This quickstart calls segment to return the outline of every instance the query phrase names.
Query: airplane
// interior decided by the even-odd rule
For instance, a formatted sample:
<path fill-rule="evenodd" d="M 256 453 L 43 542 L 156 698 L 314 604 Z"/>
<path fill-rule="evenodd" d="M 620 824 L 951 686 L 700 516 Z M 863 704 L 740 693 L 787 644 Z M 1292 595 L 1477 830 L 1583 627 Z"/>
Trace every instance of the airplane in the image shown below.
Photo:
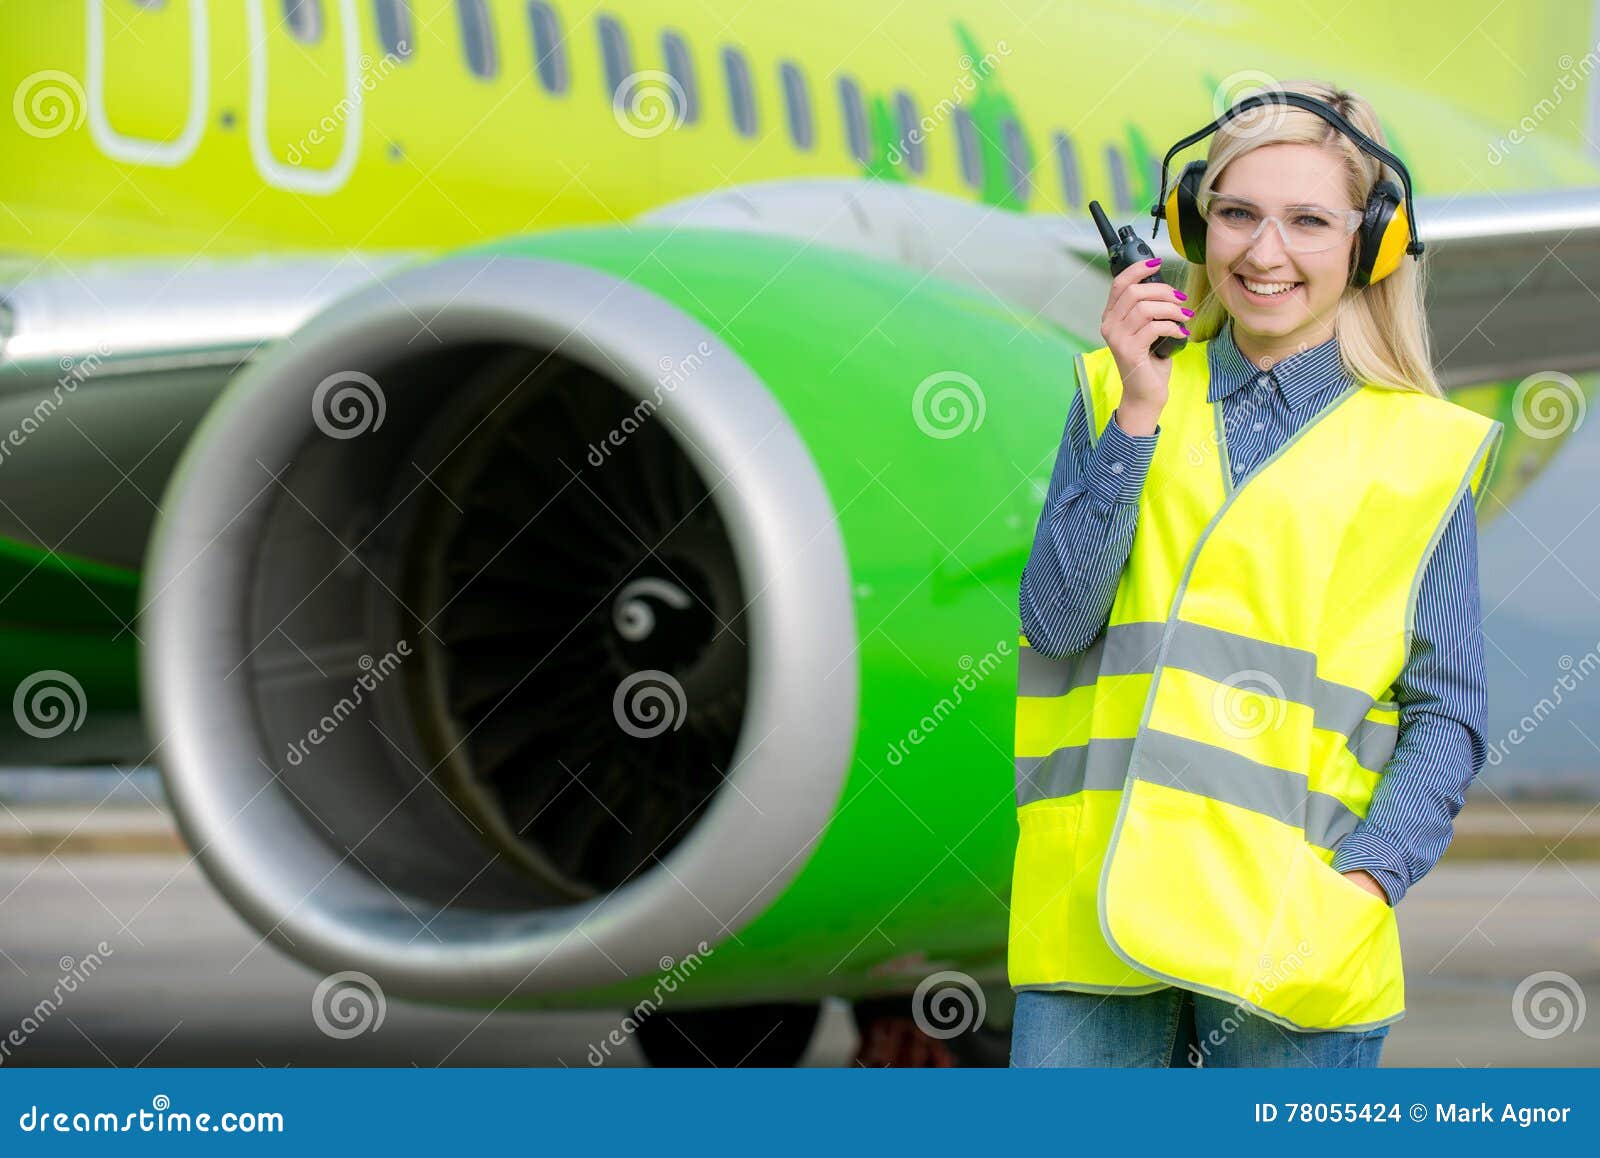
<path fill-rule="evenodd" d="M 1371 99 L 1415 180 L 1438 368 L 1454 399 L 1504 420 L 1507 437 L 1480 518 L 1500 522 L 1570 445 L 1599 370 L 1600 154 L 1573 110 L 1598 108 L 1592 6 L 1408 5 L 1406 37 L 1382 37 L 1393 6 L 1352 0 L 1316 29 L 1296 6 L 1055 3 L 1027 12 L 982 0 L 789 8 L 617 0 L 597 9 L 556 0 L 91 0 L 8 6 L 0 57 L 16 86 L 0 149 L 0 673 L 14 700 L 0 755 L 10 765 L 158 764 L 181 832 L 216 889 L 263 937 L 316 970 L 364 975 L 392 996 L 491 1010 L 634 1008 L 643 1051 L 656 1064 L 793 1064 L 828 997 L 870 1013 L 957 991 L 968 1033 L 931 1032 L 962 1061 L 994 1056 L 981 1009 L 1003 1003 L 1012 850 L 1017 591 L 1070 401 L 1072 355 L 1098 346 L 1106 257 L 1085 209 L 1091 197 L 1143 230 L 1166 146 L 1258 86 L 1325 74 Z"/>

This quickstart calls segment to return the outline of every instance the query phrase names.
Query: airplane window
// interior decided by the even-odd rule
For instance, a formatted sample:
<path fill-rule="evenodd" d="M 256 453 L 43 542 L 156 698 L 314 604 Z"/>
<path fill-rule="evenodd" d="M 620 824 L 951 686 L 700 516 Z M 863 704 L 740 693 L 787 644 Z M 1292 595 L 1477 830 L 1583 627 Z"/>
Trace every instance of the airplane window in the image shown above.
<path fill-rule="evenodd" d="M 1060 174 L 1064 206 L 1075 210 L 1081 203 L 1081 183 L 1074 146 L 1065 133 L 1057 131 L 1054 140 Z"/>
<path fill-rule="evenodd" d="M 322 32 L 322 17 L 320 0 L 283 0 L 284 21 L 294 38 L 305 44 L 313 44 L 320 40 Z"/>
<path fill-rule="evenodd" d="M 557 15 L 549 4 L 534 0 L 528 4 L 528 15 L 533 37 L 536 72 L 544 89 L 553 94 L 563 94 L 569 89 L 569 82 L 565 46 Z"/>
<path fill-rule="evenodd" d="M 699 119 L 697 87 L 692 60 L 685 41 L 676 32 L 666 31 L 662 33 L 662 49 L 667 71 L 678 82 L 683 94 L 684 106 L 681 112 L 683 124 L 696 123 Z"/>
<path fill-rule="evenodd" d="M 963 178 L 973 189 L 981 191 L 983 184 L 982 161 L 976 127 L 969 112 L 959 107 L 952 112 L 957 134 L 959 157 Z"/>
<path fill-rule="evenodd" d="M 463 44 L 469 68 L 479 78 L 491 78 L 498 73 L 498 62 L 490 17 L 484 0 L 456 0 L 463 39 Z"/>
<path fill-rule="evenodd" d="M 859 87 L 855 81 L 848 77 L 841 77 L 838 85 L 847 138 L 852 155 L 863 164 L 869 163 L 871 159 L 867 120 Z"/>
<path fill-rule="evenodd" d="M 1025 204 L 1031 192 L 1030 166 L 1026 144 L 1019 125 L 1009 117 L 1003 120 L 1001 125 L 1012 193 Z"/>
<path fill-rule="evenodd" d="M 408 0 L 375 0 L 375 14 L 380 43 L 386 53 L 400 59 L 409 58 L 414 50 L 413 21 Z"/>
<path fill-rule="evenodd" d="M 1125 159 L 1115 144 L 1106 147 L 1106 159 L 1112 185 L 1112 198 L 1114 206 L 1121 212 L 1132 211 L 1132 202 Z"/>
<path fill-rule="evenodd" d="M 753 136 L 756 131 L 756 112 L 748 62 L 742 51 L 733 47 L 724 47 L 722 54 L 735 127 L 742 135 Z"/>
<path fill-rule="evenodd" d="M 615 101 L 617 93 L 632 72 L 631 54 L 625 31 L 617 20 L 609 16 L 600 16 L 597 21 L 602 51 L 602 61 L 609 101 Z"/>
<path fill-rule="evenodd" d="M 914 101 L 910 94 L 902 90 L 896 94 L 896 103 L 899 137 L 897 144 L 911 172 L 922 175 L 926 170 L 926 159 L 919 119 Z"/>
<path fill-rule="evenodd" d="M 780 67 L 780 78 L 784 94 L 790 136 L 796 147 L 809 150 L 814 146 L 814 130 L 805 79 L 798 66 L 791 62 L 784 62 Z"/>

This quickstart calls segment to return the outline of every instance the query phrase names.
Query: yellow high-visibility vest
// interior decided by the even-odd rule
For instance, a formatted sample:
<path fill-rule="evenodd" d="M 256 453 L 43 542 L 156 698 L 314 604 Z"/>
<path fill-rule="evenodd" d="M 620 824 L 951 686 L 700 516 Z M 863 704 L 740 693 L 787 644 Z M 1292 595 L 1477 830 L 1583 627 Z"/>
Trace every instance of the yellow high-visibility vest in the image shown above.
<path fill-rule="evenodd" d="M 1140 994 L 1176 985 L 1223 999 L 1296 1030 L 1362 1029 L 1404 1016 L 1404 978 L 1394 909 L 1332 868 L 1334 849 L 1364 815 L 1397 740 L 1399 716 L 1391 691 L 1407 660 L 1418 580 L 1441 532 L 1466 487 L 1479 499 L 1501 436 L 1502 424 L 1430 395 L 1366 385 L 1344 390 L 1247 477 L 1233 479 L 1220 406 L 1209 402 L 1208 342 L 1191 341 L 1175 357 L 1161 431 L 1140 499 L 1138 526 L 1104 632 L 1083 652 L 1057 659 L 1039 655 L 1021 638 L 1015 744 L 1019 833 L 1011 901 L 1008 975 L 1013 988 Z M 1077 381 L 1096 441 L 1121 398 L 1121 380 L 1108 347 L 1075 358 Z"/>

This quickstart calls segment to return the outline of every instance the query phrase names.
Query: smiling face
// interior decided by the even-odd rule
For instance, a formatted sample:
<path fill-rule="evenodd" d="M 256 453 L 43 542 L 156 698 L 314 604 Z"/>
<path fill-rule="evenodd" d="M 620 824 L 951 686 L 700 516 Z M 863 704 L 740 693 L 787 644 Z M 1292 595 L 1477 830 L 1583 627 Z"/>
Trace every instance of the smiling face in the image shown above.
<path fill-rule="evenodd" d="M 1337 243 L 1318 253 L 1288 251 L 1277 227 L 1269 222 L 1253 243 L 1215 229 L 1207 230 L 1206 267 L 1211 287 L 1234 320 L 1234 332 L 1241 345 L 1281 358 L 1296 349 L 1310 348 L 1332 336 L 1338 304 L 1347 284 L 1354 236 L 1344 236 L 1341 226 Z M 1344 160 L 1336 150 L 1318 145 L 1286 142 L 1262 146 L 1231 160 L 1217 181 L 1212 193 L 1253 201 L 1263 214 L 1277 214 L 1291 228 L 1296 216 L 1287 206 L 1315 205 L 1342 212 L 1351 207 Z M 1275 293 L 1255 292 L 1271 288 Z"/>

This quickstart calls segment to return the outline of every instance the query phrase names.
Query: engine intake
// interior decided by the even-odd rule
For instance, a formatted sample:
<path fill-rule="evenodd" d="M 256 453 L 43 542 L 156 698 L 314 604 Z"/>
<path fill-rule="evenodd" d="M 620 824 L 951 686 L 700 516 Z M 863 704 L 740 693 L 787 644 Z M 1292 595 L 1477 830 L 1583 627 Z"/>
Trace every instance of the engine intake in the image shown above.
<path fill-rule="evenodd" d="M 401 995 L 465 1000 L 591 988 L 656 971 L 661 958 L 722 941 L 755 917 L 800 869 L 836 804 L 855 742 L 859 682 L 851 583 L 831 501 L 801 438 L 755 372 L 697 319 L 610 273 L 544 258 L 481 253 L 410 268 L 333 306 L 239 377 L 209 413 L 173 476 L 145 570 L 145 709 L 180 825 L 216 885 L 257 928 L 296 955 L 330 970 L 361 968 Z"/>

